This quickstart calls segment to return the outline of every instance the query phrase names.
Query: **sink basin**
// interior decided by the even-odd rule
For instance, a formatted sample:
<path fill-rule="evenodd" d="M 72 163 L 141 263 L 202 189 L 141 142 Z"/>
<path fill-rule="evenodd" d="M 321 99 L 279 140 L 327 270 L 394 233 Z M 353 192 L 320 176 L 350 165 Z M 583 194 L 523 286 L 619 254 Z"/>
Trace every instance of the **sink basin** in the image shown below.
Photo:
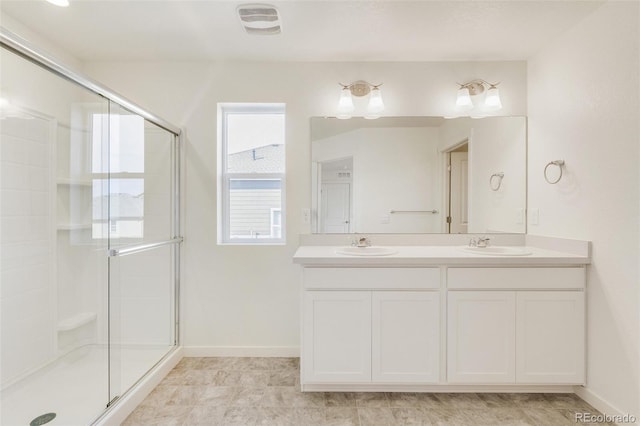
<path fill-rule="evenodd" d="M 480 255 L 501 256 L 524 256 L 531 255 L 531 252 L 519 247 L 498 246 L 480 247 L 469 247 L 465 246 L 463 247 L 459 247 L 459 250 L 466 252 Z"/>
<path fill-rule="evenodd" d="M 370 246 L 368 247 L 343 247 L 336 250 L 337 255 L 338 254 L 354 256 L 385 256 L 392 255 L 397 253 L 397 251 L 390 248 L 384 247 L 374 247 Z"/>

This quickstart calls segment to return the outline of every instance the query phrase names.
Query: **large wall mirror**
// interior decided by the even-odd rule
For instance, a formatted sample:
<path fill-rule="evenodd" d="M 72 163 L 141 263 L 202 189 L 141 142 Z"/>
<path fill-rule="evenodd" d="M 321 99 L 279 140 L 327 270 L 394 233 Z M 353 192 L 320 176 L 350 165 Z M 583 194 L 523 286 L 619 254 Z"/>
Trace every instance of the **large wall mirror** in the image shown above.
<path fill-rule="evenodd" d="M 525 233 L 526 181 L 526 117 L 487 117 L 482 119 L 429 117 L 385 117 L 374 120 L 355 118 L 347 120 L 315 117 L 311 119 L 312 163 L 312 232 L 317 233 Z"/>

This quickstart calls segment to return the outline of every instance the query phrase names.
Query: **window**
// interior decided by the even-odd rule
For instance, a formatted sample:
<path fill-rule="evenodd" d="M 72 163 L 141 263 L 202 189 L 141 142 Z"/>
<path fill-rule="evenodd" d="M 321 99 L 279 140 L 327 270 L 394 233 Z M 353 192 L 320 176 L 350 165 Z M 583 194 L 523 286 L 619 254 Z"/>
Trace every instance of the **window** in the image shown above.
<path fill-rule="evenodd" d="M 145 144 L 144 121 L 142 117 L 130 114 L 92 114 L 92 194 L 93 202 L 92 239 L 142 239 L 144 234 L 144 200 Z"/>
<path fill-rule="evenodd" d="M 218 243 L 262 244 L 267 243 L 276 244 L 285 242 L 285 149 L 285 121 L 284 104 L 220 104 L 219 109 L 219 203 Z"/>

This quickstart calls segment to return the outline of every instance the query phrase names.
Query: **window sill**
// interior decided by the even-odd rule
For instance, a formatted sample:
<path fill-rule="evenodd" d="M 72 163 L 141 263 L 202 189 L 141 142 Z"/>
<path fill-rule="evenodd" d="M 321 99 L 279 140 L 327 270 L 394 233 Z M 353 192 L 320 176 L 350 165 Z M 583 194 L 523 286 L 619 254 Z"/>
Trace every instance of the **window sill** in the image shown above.
<path fill-rule="evenodd" d="M 218 242 L 217 245 L 222 246 L 285 246 L 288 244 L 285 242 L 276 242 L 271 241 L 267 242 Z"/>

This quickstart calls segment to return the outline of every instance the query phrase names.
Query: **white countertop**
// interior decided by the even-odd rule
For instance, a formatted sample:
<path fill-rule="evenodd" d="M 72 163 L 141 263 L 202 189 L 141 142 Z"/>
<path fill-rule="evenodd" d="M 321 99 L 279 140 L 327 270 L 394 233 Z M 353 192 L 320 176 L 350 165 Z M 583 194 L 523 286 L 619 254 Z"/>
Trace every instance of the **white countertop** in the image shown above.
<path fill-rule="evenodd" d="M 521 256 L 487 255 L 477 254 L 462 251 L 459 246 L 385 246 L 397 251 L 395 254 L 383 256 L 363 256 L 339 254 L 335 252 L 345 246 L 318 246 L 299 246 L 293 258 L 293 262 L 306 266 L 407 266 L 452 265 L 487 266 L 547 266 L 584 265 L 590 263 L 590 258 L 586 256 L 528 246 L 513 246 L 529 251 L 531 255 Z"/>

